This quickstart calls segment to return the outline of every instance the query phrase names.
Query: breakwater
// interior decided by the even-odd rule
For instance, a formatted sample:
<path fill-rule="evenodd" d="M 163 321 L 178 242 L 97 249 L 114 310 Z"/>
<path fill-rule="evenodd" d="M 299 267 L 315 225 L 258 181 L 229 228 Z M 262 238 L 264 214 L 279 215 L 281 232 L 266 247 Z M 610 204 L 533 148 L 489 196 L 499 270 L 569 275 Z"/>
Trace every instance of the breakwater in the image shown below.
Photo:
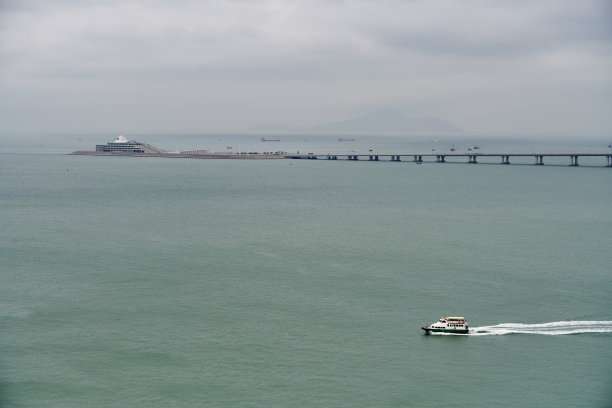
<path fill-rule="evenodd" d="M 118 156 L 123 157 L 127 156 L 132 157 L 150 157 L 173 158 L 209 159 L 284 159 L 287 157 L 281 153 L 234 153 L 230 154 L 220 153 L 172 153 L 168 152 L 158 153 L 117 152 L 82 151 L 76 151 L 69 154 L 74 155 L 110 156 Z"/>

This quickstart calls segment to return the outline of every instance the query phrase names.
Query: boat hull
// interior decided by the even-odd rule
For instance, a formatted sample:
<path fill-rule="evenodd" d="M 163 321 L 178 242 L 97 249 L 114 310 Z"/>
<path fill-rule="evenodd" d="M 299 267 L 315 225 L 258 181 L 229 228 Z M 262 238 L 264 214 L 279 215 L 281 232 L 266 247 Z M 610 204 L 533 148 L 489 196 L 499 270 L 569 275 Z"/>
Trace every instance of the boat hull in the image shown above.
<path fill-rule="evenodd" d="M 426 331 L 425 332 L 425 334 L 440 333 L 464 334 L 468 334 L 469 333 L 469 329 L 452 329 L 446 328 L 442 329 L 438 328 L 422 327 L 422 330 Z"/>

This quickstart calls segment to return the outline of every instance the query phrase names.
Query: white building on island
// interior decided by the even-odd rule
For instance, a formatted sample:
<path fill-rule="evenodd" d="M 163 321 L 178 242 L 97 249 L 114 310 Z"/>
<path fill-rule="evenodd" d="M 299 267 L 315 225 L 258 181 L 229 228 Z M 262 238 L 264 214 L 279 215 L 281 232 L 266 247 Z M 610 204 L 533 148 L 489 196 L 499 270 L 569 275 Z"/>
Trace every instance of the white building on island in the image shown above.
<path fill-rule="evenodd" d="M 165 153 L 165 151 L 156 147 L 152 146 L 148 144 L 142 143 L 135 141 L 130 141 L 122 135 L 120 135 L 111 142 L 103 145 L 96 145 L 96 152 L 119 153 Z"/>

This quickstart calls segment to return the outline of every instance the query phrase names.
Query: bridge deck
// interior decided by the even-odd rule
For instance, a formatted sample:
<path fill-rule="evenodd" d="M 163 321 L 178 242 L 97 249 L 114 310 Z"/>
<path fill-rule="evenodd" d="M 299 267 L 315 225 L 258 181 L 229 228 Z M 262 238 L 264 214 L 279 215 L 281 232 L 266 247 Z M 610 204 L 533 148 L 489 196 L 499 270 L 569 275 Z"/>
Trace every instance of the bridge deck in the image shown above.
<path fill-rule="evenodd" d="M 494 153 L 476 152 L 465 152 L 461 153 L 453 152 L 448 152 L 406 153 L 400 154 L 380 153 L 345 153 L 339 154 L 335 153 L 319 154 L 311 153 L 304 155 L 286 155 L 285 158 L 296 159 L 314 159 L 325 158 L 329 160 L 337 160 L 342 157 L 346 160 L 359 160 L 363 158 L 370 161 L 378 161 L 382 158 L 388 158 L 392 161 L 402 161 L 401 158 L 411 157 L 414 162 L 421 163 L 424 157 L 435 157 L 437 162 L 445 162 L 446 158 L 455 157 L 464 157 L 468 159 L 468 163 L 477 163 L 477 159 L 481 157 L 501 157 L 500 164 L 510 164 L 510 157 L 534 157 L 536 165 L 544 165 L 544 157 L 568 157 L 570 160 L 570 166 L 579 166 L 578 161 L 579 157 L 602 157 L 606 158 L 606 167 L 612 167 L 612 151 L 607 152 L 556 152 L 508 153 L 498 152 Z"/>

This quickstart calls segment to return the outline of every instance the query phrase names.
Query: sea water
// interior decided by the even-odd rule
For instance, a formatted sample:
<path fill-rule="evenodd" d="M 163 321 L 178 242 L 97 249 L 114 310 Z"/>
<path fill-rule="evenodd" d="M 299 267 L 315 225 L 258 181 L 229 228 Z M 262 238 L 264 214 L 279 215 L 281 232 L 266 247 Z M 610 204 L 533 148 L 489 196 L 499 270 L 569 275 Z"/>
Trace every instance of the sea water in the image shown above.
<path fill-rule="evenodd" d="M 612 171 L 601 157 L 586 166 L 511 164 L 432 163 L 307 160 L 208 160 L 64 155 L 73 150 L 94 147 L 88 140 L 33 138 L 6 143 L 0 150 L 0 406 L 5 407 L 316 407 L 453 407 L 529 406 L 610 407 L 612 402 L 612 281 L 610 271 L 612 240 Z M 465 315 L 472 331 L 467 335 L 424 335 L 420 327 L 446 315 Z M 242 144 L 262 149 L 256 138 L 181 138 L 184 148 Z M 293 135 L 293 147 L 320 152 L 337 148 L 337 140 Z M 432 142 L 388 138 L 387 151 L 430 150 Z M 503 143 L 480 139 L 483 148 L 503 148 Z M 355 140 L 355 150 L 368 151 L 373 145 Z M 533 146 L 508 143 L 506 147 L 524 150 Z M 548 149 L 556 148 L 551 141 L 540 142 Z"/>

